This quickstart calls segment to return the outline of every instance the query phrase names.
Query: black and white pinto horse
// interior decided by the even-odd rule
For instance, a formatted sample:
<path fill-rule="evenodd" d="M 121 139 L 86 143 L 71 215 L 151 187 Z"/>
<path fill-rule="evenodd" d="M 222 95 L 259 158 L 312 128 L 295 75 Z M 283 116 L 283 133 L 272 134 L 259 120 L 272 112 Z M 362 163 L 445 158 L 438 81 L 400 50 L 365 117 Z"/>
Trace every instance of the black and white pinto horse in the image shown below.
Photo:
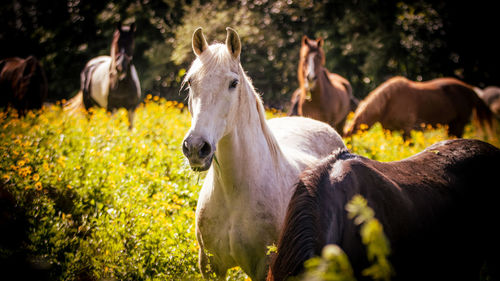
<path fill-rule="evenodd" d="M 300 273 L 306 260 L 321 253 L 321 249 L 328 244 L 337 244 L 346 252 L 358 280 L 365 278 L 360 272 L 369 266 L 365 249 L 359 233 L 359 226 L 349 219 L 345 207 L 354 195 L 359 194 L 366 198 L 369 206 L 374 210 L 375 216 L 382 224 L 385 233 L 390 242 L 391 252 L 389 259 L 393 266 L 395 274 L 391 280 L 480 280 L 480 275 L 486 272 L 492 279 L 483 280 L 499 280 L 500 258 L 500 231 L 498 226 L 499 216 L 500 184 L 498 178 L 500 167 L 500 150 L 492 145 L 476 140 L 457 139 L 438 143 L 429 147 L 422 152 L 404 160 L 384 163 L 375 161 L 341 150 L 332 154 L 314 167 L 304 171 L 289 204 L 283 230 L 280 236 L 277 253 L 271 265 L 267 280 L 285 280 Z"/>
<path fill-rule="evenodd" d="M 140 84 L 136 70 L 132 62 L 134 45 L 134 41 L 135 23 L 127 27 L 119 24 L 113 36 L 110 56 L 101 56 L 94 58 L 87 63 L 81 74 L 81 81 L 80 92 L 66 104 L 65 108 L 72 112 L 84 105 L 86 110 L 94 106 L 105 108 L 109 111 L 114 111 L 122 107 L 128 110 L 128 117 L 130 126 L 132 128 L 135 110 L 140 101 L 141 93 Z"/>

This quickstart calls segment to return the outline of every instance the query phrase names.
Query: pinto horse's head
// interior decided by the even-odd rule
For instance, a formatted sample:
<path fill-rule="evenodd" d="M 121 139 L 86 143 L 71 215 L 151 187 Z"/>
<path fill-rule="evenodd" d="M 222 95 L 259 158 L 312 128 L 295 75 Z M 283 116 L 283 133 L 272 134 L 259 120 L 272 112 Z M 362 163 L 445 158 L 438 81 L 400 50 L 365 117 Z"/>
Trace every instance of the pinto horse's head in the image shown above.
<path fill-rule="evenodd" d="M 133 57 L 134 45 L 134 35 L 136 28 L 134 22 L 129 26 L 123 26 L 119 23 L 113 37 L 112 48 L 111 47 L 112 57 L 115 61 L 116 70 L 118 73 L 118 77 L 124 77 L 126 72 L 128 71 Z"/>
<path fill-rule="evenodd" d="M 306 87 L 310 89 L 314 84 L 318 76 L 317 74 L 321 68 L 321 67 L 325 65 L 325 56 L 324 52 L 322 48 L 324 42 L 322 38 L 315 39 L 311 39 L 304 35 L 302 39 L 301 47 L 300 51 L 299 74 L 299 80 L 306 84 Z"/>
<path fill-rule="evenodd" d="M 232 28 L 227 28 L 226 44 L 216 44 L 208 45 L 200 27 L 194 33 L 192 39 L 192 47 L 196 57 L 185 77 L 184 82 L 189 88 L 189 110 L 192 116 L 192 122 L 191 127 L 182 144 L 182 149 L 190 164 L 192 169 L 196 171 L 206 171 L 210 166 L 215 152 L 216 146 L 220 139 L 234 128 L 238 108 L 237 103 L 244 75 L 240 65 L 241 42 L 237 33 Z"/>

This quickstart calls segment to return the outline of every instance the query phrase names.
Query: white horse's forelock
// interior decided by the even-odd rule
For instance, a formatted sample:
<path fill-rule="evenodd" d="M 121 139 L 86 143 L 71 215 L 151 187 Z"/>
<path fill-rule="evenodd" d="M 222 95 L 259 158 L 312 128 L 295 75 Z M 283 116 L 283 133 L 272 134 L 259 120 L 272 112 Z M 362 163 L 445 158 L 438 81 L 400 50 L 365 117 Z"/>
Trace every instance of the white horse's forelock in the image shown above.
<path fill-rule="evenodd" d="M 236 63 L 227 50 L 226 45 L 219 43 L 211 45 L 199 56 L 194 60 L 185 76 L 182 84 L 185 84 L 190 78 L 195 77 L 204 77 L 206 73 L 213 70 L 214 68 L 219 67 L 233 68 L 234 70 Z M 193 75 L 196 73 L 198 75 Z"/>

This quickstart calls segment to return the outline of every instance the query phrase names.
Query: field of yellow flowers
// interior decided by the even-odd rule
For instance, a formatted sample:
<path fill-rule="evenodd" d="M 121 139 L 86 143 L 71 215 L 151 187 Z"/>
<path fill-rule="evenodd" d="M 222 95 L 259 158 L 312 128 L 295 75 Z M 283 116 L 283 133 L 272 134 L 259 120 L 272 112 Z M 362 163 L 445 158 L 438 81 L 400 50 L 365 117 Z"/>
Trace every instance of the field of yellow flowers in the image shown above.
<path fill-rule="evenodd" d="M 204 175 L 191 171 L 180 150 L 181 142 L 190 125 L 190 115 L 181 103 L 149 97 L 137 110 L 133 129 L 129 131 L 125 109 L 110 115 L 102 109 L 91 110 L 88 114 L 68 115 L 57 105 L 18 118 L 14 112 L 0 112 L 0 269 L 10 271 L 21 279 L 32 275 L 44 280 L 189 280 L 201 278 L 197 268 L 197 246 L 194 231 L 194 214 L 198 195 Z M 344 140 L 353 152 L 382 161 L 398 160 L 414 154 L 431 144 L 448 138 L 444 127 L 426 128 L 422 131 L 413 132 L 411 140 L 403 141 L 401 134 L 387 132 L 378 125 Z M 230 280 L 242 280 L 246 276 L 236 269 L 230 274 Z M 466 137 L 476 137 L 473 127 L 468 126 Z M 268 118 L 282 115 L 275 111 L 268 111 Z M 495 145 L 499 146 L 498 140 L 491 140 Z"/>

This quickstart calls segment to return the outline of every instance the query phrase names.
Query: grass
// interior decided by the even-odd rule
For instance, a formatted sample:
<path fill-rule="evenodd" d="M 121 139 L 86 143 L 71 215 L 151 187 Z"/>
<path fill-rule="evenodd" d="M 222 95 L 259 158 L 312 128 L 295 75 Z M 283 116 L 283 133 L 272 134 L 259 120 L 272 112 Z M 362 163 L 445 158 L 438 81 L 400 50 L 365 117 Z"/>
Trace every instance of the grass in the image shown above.
<path fill-rule="evenodd" d="M 190 125 L 190 117 L 183 104 L 149 97 L 137 110 L 134 130 L 128 130 L 126 111 L 122 110 L 112 115 L 101 109 L 92 110 L 89 116 L 65 114 L 58 105 L 19 117 L 13 112 L 0 112 L 0 269 L 20 280 L 35 276 L 43 280 L 192 280 L 201 278 L 197 268 L 197 246 L 194 230 L 195 208 L 203 177 L 191 171 L 181 152 L 180 144 Z M 411 140 L 404 141 L 399 133 L 391 133 L 376 125 L 369 130 L 358 133 L 344 140 L 353 152 L 382 161 L 398 160 L 414 154 L 431 144 L 448 138 L 445 128 L 426 128 L 422 131 L 413 132 Z M 228 280 L 242 280 L 247 277 L 236 267 L 229 274 Z M 466 137 L 475 137 L 473 127 L 468 125 Z M 275 111 L 267 111 L 268 119 L 282 114 Z M 499 145 L 497 138 L 492 143 Z"/>

